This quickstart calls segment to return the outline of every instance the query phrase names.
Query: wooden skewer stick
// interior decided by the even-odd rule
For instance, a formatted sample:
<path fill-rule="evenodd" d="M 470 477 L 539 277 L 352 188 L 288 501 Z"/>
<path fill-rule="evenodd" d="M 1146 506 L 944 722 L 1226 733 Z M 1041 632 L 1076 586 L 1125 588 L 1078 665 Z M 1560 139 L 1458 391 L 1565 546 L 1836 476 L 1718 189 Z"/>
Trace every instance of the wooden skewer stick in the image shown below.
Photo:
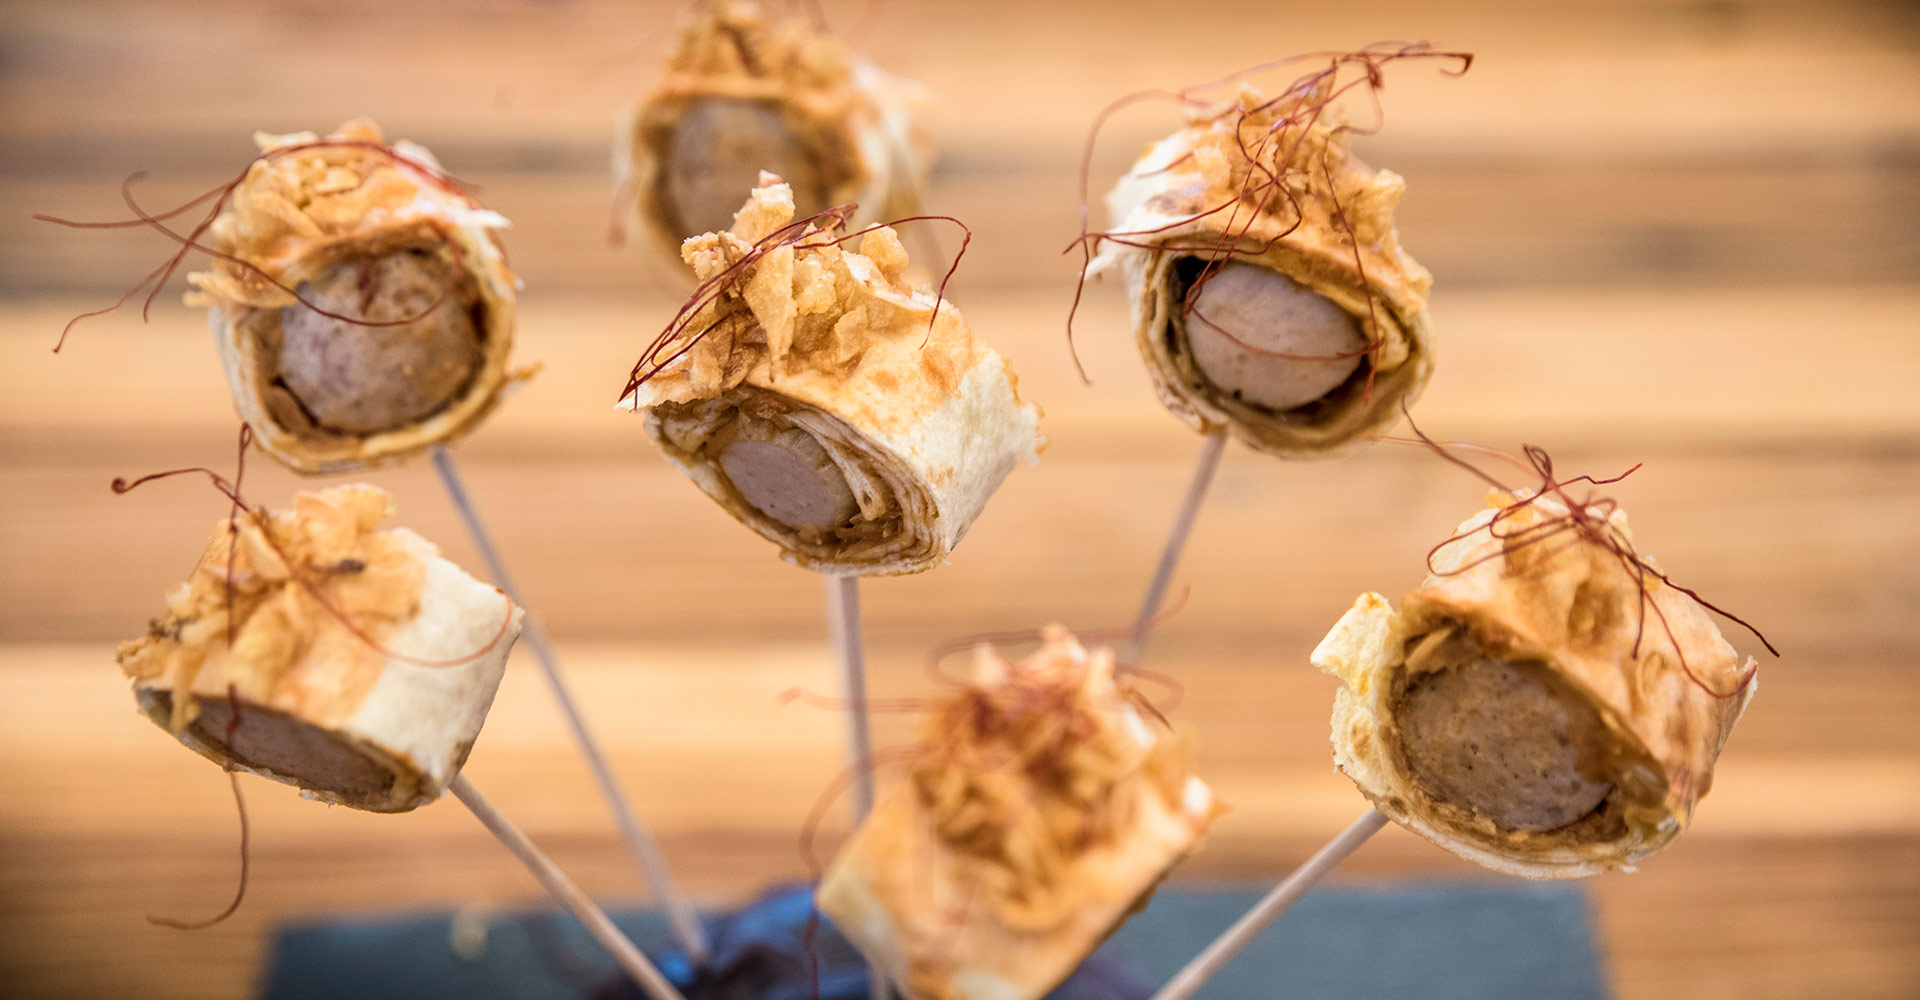
<path fill-rule="evenodd" d="M 1187 490 L 1132 628 L 1125 662 L 1137 664 L 1143 655 L 1156 617 L 1160 610 L 1175 569 L 1180 561 L 1189 536 L 1220 464 L 1227 441 L 1225 431 L 1208 435 L 1199 457 Z"/>
<path fill-rule="evenodd" d="M 679 885 L 656 840 L 641 823 L 583 717 L 560 668 L 557 654 L 533 614 L 527 611 L 520 636 L 530 648 L 626 844 L 667 913 L 674 934 L 694 964 L 704 963 L 710 951 L 698 914 Z M 504 589 L 515 604 L 526 607 L 446 447 L 437 445 L 432 452 L 433 461 L 453 504 L 458 511 L 495 584 Z"/>
<path fill-rule="evenodd" d="M 863 640 L 857 576 L 830 576 L 826 579 L 828 630 L 840 670 L 846 711 L 849 756 L 855 769 L 851 797 L 853 823 L 856 828 L 872 810 L 875 800 L 872 741 L 867 701 Z M 890 1000 L 892 994 L 884 972 L 878 965 L 870 962 L 870 1000 Z"/>
<path fill-rule="evenodd" d="M 1376 809 L 1371 810 L 1327 844 L 1275 887 L 1272 891 L 1196 957 L 1159 991 L 1151 1000 L 1186 1000 L 1316 884 L 1385 825 L 1388 819 Z"/>
<path fill-rule="evenodd" d="M 521 861 L 548 892 L 579 919 L 591 936 L 611 953 L 619 965 L 652 1000 L 686 1000 L 683 996 L 611 920 L 601 908 L 588 897 L 541 851 L 516 827 L 495 809 L 463 775 L 456 775 L 448 787 L 488 830 Z"/>
<path fill-rule="evenodd" d="M 829 635 L 840 670 L 847 722 L 848 751 L 856 771 L 851 793 L 853 820 L 856 825 L 867 817 L 875 802 L 874 777 L 870 764 L 873 754 L 866 690 L 863 635 L 857 576 L 832 576 L 827 578 L 827 604 Z"/>

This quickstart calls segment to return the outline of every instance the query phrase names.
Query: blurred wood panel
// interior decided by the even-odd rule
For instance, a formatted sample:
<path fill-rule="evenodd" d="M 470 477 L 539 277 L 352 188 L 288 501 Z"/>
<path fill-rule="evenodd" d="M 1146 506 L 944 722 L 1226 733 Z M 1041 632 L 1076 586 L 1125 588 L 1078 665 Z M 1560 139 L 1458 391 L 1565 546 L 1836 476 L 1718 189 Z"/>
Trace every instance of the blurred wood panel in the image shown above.
<path fill-rule="evenodd" d="M 1440 290 L 1542 283 L 1596 287 L 1626 283 L 1672 286 L 1881 283 L 1920 277 L 1920 165 L 1920 148 L 1909 157 L 1815 159 L 1807 162 L 1632 159 L 1620 164 L 1521 164 L 1496 156 L 1375 158 L 1410 178 L 1399 221 L 1410 251 L 1437 276 Z M 686 281 L 646 244 L 617 249 L 606 242 L 611 197 L 601 149 L 589 169 L 547 173 L 468 171 L 488 203 L 514 221 L 508 238 L 516 268 L 534 295 L 617 291 L 657 295 Z M 972 172 L 944 169 L 927 192 L 929 208 L 967 221 L 975 234 L 955 287 L 1062 286 L 1077 276 L 1080 256 L 1061 253 L 1077 232 L 1075 183 L 1069 164 L 1046 172 L 1011 163 Z M 0 217 L 0 290 L 87 289 L 111 300 L 164 259 L 172 247 L 156 234 L 78 232 L 35 221 L 24 211 Z M 126 218 L 117 185 L 137 164 L 118 163 L 106 173 L 0 180 L 27 210 L 81 219 Z M 148 210 L 180 203 L 220 181 L 219 174 L 194 172 L 190 181 L 170 180 L 137 189 Z M 220 161 L 231 171 L 249 156 L 243 144 L 228 141 L 234 152 Z M 951 253 L 951 231 L 939 229 L 941 241 Z"/>
<path fill-rule="evenodd" d="M 1336 5 L 1303 12 L 1273 4 L 1216 4 L 1173 13 L 1163 4 L 887 4 L 864 41 L 880 61 L 944 93 L 935 127 L 943 159 L 925 194 L 929 206 L 975 224 L 978 237 L 965 279 L 978 284 L 1060 284 L 1073 270 L 1058 254 L 1077 231 L 1075 177 L 1088 121 L 1108 101 L 1135 90 L 1197 83 L 1292 52 L 1350 48 L 1383 38 L 1425 38 L 1477 52 L 1475 69 L 1456 81 L 1414 63 L 1393 67 L 1385 93 L 1386 129 L 1359 148 L 1407 176 L 1406 243 L 1448 285 L 1533 282 L 1854 282 L 1920 279 L 1920 75 L 1910 54 L 1920 35 L 1894 4 L 1648 2 L 1633 4 Z M 152 204 L 168 204 L 228 178 L 250 156 L 253 131 L 326 130 L 349 115 L 374 114 L 395 135 L 421 139 L 514 221 L 514 255 L 533 290 L 608 290 L 677 280 L 646 248 L 608 249 L 610 122 L 649 85 L 678 6 L 655 3 L 490 4 L 481 7 L 330 2 L 282 4 L 84 4 L 24 9 L 0 37 L 10 74 L 0 123 L 19 139 L 0 149 L 0 190 L 29 210 L 0 216 L 0 288 L 120 288 L 137 279 L 164 248 L 155 237 L 71 233 L 28 219 L 32 210 L 88 219 L 124 215 L 116 183 L 137 169 L 153 175 Z M 1171 108 L 1142 108 L 1115 119 L 1096 152 L 1097 177 L 1110 179 L 1143 145 L 1179 122 Z"/>
<path fill-rule="evenodd" d="M 1653 0 L 1505 3 L 1360 2 L 1307 8 L 1244 0 L 1191 5 L 1176 12 L 1149 0 L 1083 5 L 991 0 L 977 3 L 891 2 L 863 27 L 856 4 L 826 6 L 857 45 L 886 67 L 922 80 L 941 95 L 939 123 L 962 161 L 1024 147 L 1027 156 L 1077 153 L 1090 114 L 1118 95 L 1138 89 L 1196 84 L 1296 53 L 1349 49 L 1383 39 L 1421 39 L 1477 53 L 1481 61 L 1464 80 L 1435 84 L 1417 69 L 1393 84 L 1397 134 L 1447 148 L 1464 137 L 1497 144 L 1505 154 L 1575 151 L 1617 157 L 1624 141 L 1681 152 L 1718 147 L 1807 151 L 1837 137 L 1854 146 L 1910 136 L 1920 75 L 1906 54 L 1917 27 L 1900 3 Z M 613 112 L 650 86 L 682 4 L 608 1 L 389 4 L 378 0 L 300 0 L 271 4 L 201 0 L 158 7 L 126 0 L 78 0 L 22 8 L 8 21 L 8 52 L 14 57 L 7 122 L 23 138 L 72 137 L 102 153 L 124 136 L 185 152 L 181 137 L 220 139 L 315 118 L 378 111 L 409 133 L 427 127 L 511 146 L 603 136 Z"/>
<path fill-rule="evenodd" d="M 137 717 L 99 647 L 13 647 L 0 662 L 0 805 L 13 820 L 1 838 L 0 915 L 10 937 L 0 963 L 30 995 L 242 996 L 267 928 L 278 919 L 386 906 L 538 905 L 537 890 L 456 806 L 441 804 L 398 818 L 321 808 L 267 782 L 247 781 L 257 848 L 250 902 L 232 924 L 191 936 L 145 925 L 141 913 L 194 913 L 217 907 L 233 874 L 231 805 L 217 773 Z M 1622 996 L 1753 997 L 1818 996 L 1901 997 L 1920 974 L 1920 739 L 1909 729 L 1861 746 L 1851 717 L 1806 710 L 1807 701 L 1897 699 L 1891 714 L 1919 708 L 1903 663 L 1765 679 L 1762 696 L 1735 739 L 1693 831 L 1641 871 L 1591 881 Z M 797 833 L 840 763 L 840 723 L 835 713 L 777 702 L 790 686 L 827 690 L 833 679 L 825 648 L 809 644 L 679 647 L 572 644 L 564 650 L 580 692 L 620 771 L 694 891 L 712 902 L 737 900 L 773 880 L 807 876 Z M 1187 682 L 1180 718 L 1203 721 L 1201 766 L 1234 810 L 1180 877 L 1203 880 L 1282 872 L 1364 805 L 1324 759 L 1329 682 L 1298 662 L 1169 641 L 1158 664 Z M 616 843 L 528 662 L 513 665 L 468 773 L 582 881 L 611 900 L 635 901 L 644 891 Z M 1395 828 L 1342 869 L 1348 879 L 1492 877 Z M 878 645 L 874 659 L 877 695 L 927 693 L 917 647 Z M 882 745 L 913 739 L 909 719 L 881 717 Z M 828 852 L 841 832 L 830 822 L 819 848 Z M 111 950 L 112 964 L 84 960 Z"/>
<path fill-rule="evenodd" d="M 1201 81 L 1288 53 L 1418 37 L 1479 55 L 1459 81 L 1410 65 L 1390 72 L 1384 131 L 1358 148 L 1408 178 L 1404 241 L 1435 272 L 1440 368 L 1418 416 L 1439 437 L 1550 447 L 1564 470 L 1648 466 L 1617 489 L 1645 546 L 1679 579 L 1755 621 L 1781 646 L 1692 832 L 1640 871 L 1590 881 L 1616 991 L 1624 998 L 1920 997 L 1920 529 L 1920 20 L 1902 3 L 1779 0 L 1268 4 L 992 3 L 828 3 L 828 14 L 879 61 L 942 94 L 929 206 L 964 217 L 977 235 L 951 292 L 977 329 L 1013 360 L 1053 442 L 1038 467 L 1016 471 L 946 568 L 864 585 L 876 694 L 927 695 L 924 651 L 953 635 L 1040 624 L 1113 625 L 1130 616 L 1198 444 L 1151 399 L 1116 288 L 1091 289 L 1077 339 L 1094 385 L 1079 383 L 1064 345 L 1078 166 L 1088 119 L 1120 93 Z M 211 912 L 231 886 L 233 814 L 219 775 L 135 716 L 110 658 L 191 562 L 222 505 L 203 487 L 182 480 L 112 497 L 112 476 L 230 460 L 234 420 L 202 320 L 166 290 L 146 327 L 131 313 L 82 326 L 63 355 L 46 353 L 65 318 L 109 301 L 168 250 L 151 234 L 64 231 L 27 216 L 118 217 L 120 179 L 145 169 L 147 204 L 185 199 L 239 169 L 252 130 L 322 129 L 361 113 L 428 145 L 515 222 L 509 244 L 527 285 L 518 355 L 546 366 L 459 454 L 532 604 L 552 626 L 618 768 L 696 894 L 719 904 L 804 873 L 800 822 L 842 764 L 837 716 L 777 701 L 789 687 L 830 690 L 817 578 L 782 564 L 663 463 L 612 401 L 626 368 L 673 308 L 685 279 L 640 248 L 609 248 L 607 150 L 612 115 L 649 85 L 679 6 L 605 0 L 69 2 L 10 6 L 0 24 L 0 507 L 0 840 L 0 995 L 240 998 L 252 990 L 270 927 L 303 916 L 401 907 L 541 905 L 531 881 L 453 805 L 387 818 L 319 807 L 253 780 L 257 881 L 234 922 L 194 936 L 147 926 L 141 915 Z M 1156 637 L 1153 658 L 1184 685 L 1177 717 L 1200 733 L 1203 769 L 1236 809 L 1180 879 L 1273 879 L 1361 808 L 1326 758 L 1329 683 L 1304 664 L 1306 652 L 1359 591 L 1405 592 L 1427 547 L 1480 504 L 1474 482 L 1409 449 L 1379 446 L 1337 463 L 1283 463 L 1233 449 L 1178 576 L 1187 603 Z M 516 657 L 469 773 L 585 884 L 614 902 L 644 895 L 528 664 Z M 1342 869 L 1350 879 L 1479 879 L 1489 875 L 1392 829 Z M 414 465 L 369 476 L 400 496 L 402 521 L 476 564 L 429 470 Z M 1096 190 L 1177 119 L 1163 108 L 1118 117 L 1094 153 Z M 276 504 L 305 484 L 263 460 L 249 471 L 250 493 Z M 913 719 L 881 717 L 882 742 L 912 740 Z"/>
<path fill-rule="evenodd" d="M 1813 287 L 1784 284 L 1767 288 L 1438 290 L 1433 303 L 1440 367 L 1420 406 L 1443 434 L 1530 436 L 1544 444 L 1589 447 L 1624 438 L 1628 447 L 1689 449 L 1708 439 L 1775 445 L 1906 437 L 1920 415 L 1908 375 L 1920 361 L 1911 321 L 1920 307 L 1920 285 Z M 230 443 L 234 417 L 203 314 L 164 295 L 144 326 L 135 307 L 77 325 L 63 354 L 49 353 L 64 323 L 79 312 L 112 303 L 112 296 L 2 300 L 9 321 L 0 331 L 0 427 L 20 429 L 0 444 L 12 458 L 58 465 L 100 458 L 169 460 L 149 448 L 176 439 L 200 449 L 211 440 Z M 958 278 L 953 296 L 974 329 L 1017 365 L 1024 393 L 1044 406 L 1052 455 L 1190 459 L 1193 435 L 1159 408 L 1136 357 L 1123 292 L 1116 282 L 1089 285 L 1076 326 L 1076 348 L 1092 384 L 1077 376 L 1065 337 L 1073 286 L 971 293 Z M 680 303 L 657 294 L 624 299 L 533 296 L 523 300 L 514 356 L 543 366 L 463 448 L 516 457 L 651 454 L 631 416 L 611 410 L 633 363 Z"/>
<path fill-rule="evenodd" d="M 1903 609 L 1920 600 L 1920 576 L 1908 563 L 1920 544 L 1920 450 L 1911 433 L 1920 423 L 1920 339 L 1911 334 L 1920 296 L 1906 289 L 1853 288 L 1814 292 L 1462 293 L 1439 301 L 1442 367 L 1419 412 L 1431 433 L 1516 448 L 1524 440 L 1552 448 L 1564 467 L 1612 473 L 1644 459 L 1650 466 L 1619 488 L 1648 547 L 1688 580 L 1782 630 L 1785 641 L 1853 636 L 1865 627 L 1914 638 Z M 628 364 L 666 305 L 529 304 L 520 352 L 547 365 L 460 453 L 508 551 L 519 554 L 521 584 L 562 634 L 695 640 L 717 629 L 759 637 L 810 636 L 818 624 L 814 578 L 772 563 L 772 548 L 725 516 L 651 450 L 634 417 L 610 407 Z M 55 565 L 85 585 L 49 592 L 31 572 L 0 575 L 0 630 L 19 639 L 115 636 L 134 633 L 226 508 L 203 484 L 177 480 L 119 498 L 105 488 L 112 477 L 229 459 L 235 418 L 199 317 L 165 302 L 150 329 L 125 316 L 82 327 L 63 355 L 46 352 L 52 334 L 78 302 L 13 309 L 0 343 L 1 500 L 22 514 L 0 523 L 0 561 L 16 567 Z M 1050 446 L 1038 467 L 1018 469 L 942 571 L 871 585 L 869 601 L 883 630 L 894 620 L 929 642 L 986 621 L 1057 616 L 1080 625 L 1117 623 L 1131 610 L 1198 443 L 1157 406 L 1133 358 L 1116 290 L 1096 289 L 1081 325 L 1080 348 L 1096 384 L 1080 385 L 1063 344 L 1064 295 L 982 293 L 959 300 L 974 324 L 1017 364 L 1025 393 L 1045 407 Z M 1283 464 L 1236 448 L 1197 533 L 1185 581 L 1195 597 L 1174 628 L 1265 634 L 1273 607 L 1311 611 L 1317 628 L 1364 588 L 1396 593 L 1418 582 L 1420 552 L 1480 505 L 1478 483 L 1412 449 L 1375 448 L 1340 463 Z M 429 469 L 419 465 L 365 475 L 399 495 L 405 520 L 469 565 L 475 563 Z M 251 468 L 253 496 L 281 504 L 300 481 L 263 460 Z M 1794 588 L 1759 588 L 1748 582 L 1753 565 L 1792 567 Z"/>

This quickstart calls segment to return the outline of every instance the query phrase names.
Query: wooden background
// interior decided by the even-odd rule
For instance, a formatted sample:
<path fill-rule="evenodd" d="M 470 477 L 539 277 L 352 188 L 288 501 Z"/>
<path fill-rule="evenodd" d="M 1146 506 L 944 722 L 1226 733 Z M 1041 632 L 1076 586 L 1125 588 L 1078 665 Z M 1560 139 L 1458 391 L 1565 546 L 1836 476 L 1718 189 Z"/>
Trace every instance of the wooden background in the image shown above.
<path fill-rule="evenodd" d="M 1589 881 L 1616 992 L 1623 998 L 1920 997 L 1920 193 L 1920 28 L 1900 4 L 1642 0 L 1520 3 L 1004 3 L 827 5 L 877 59 L 944 94 L 929 207 L 966 218 L 977 238 L 951 294 L 1045 407 L 1052 446 L 1039 467 L 1015 472 L 947 568 L 865 586 L 876 694 L 925 693 L 921 656 L 938 640 L 983 629 L 1123 623 L 1133 610 L 1199 443 L 1153 403 L 1129 343 L 1117 289 L 1093 288 L 1079 329 L 1093 387 L 1073 378 L 1062 333 L 1075 267 L 1058 253 L 1074 233 L 1074 170 L 1089 117 L 1121 92 L 1190 83 L 1292 52 L 1422 37 L 1480 55 L 1464 80 L 1409 66 L 1389 76 L 1386 131 L 1361 150 L 1409 178 L 1401 225 L 1406 244 L 1435 274 L 1441 367 L 1419 415 L 1440 436 L 1550 447 L 1567 470 L 1649 465 L 1620 490 L 1643 541 L 1679 579 L 1759 623 L 1780 645 L 1691 833 L 1639 871 Z M 612 404 L 627 367 L 672 310 L 680 279 L 643 253 L 606 246 L 609 123 L 648 84 L 676 7 L 659 3 L 63 2 L 0 7 L 0 828 L 0 995 L 240 998 L 253 989 L 270 927 L 286 919 L 370 910 L 537 903 L 537 888 L 456 804 L 388 818 L 324 808 L 252 779 L 256 872 L 245 908 L 223 927 L 191 935 L 149 926 L 142 914 L 202 915 L 222 906 L 234 875 L 232 810 L 220 775 L 135 716 L 111 656 L 192 562 L 223 503 L 186 480 L 113 497 L 112 476 L 229 459 L 235 421 L 201 317 L 165 293 L 147 325 L 130 314 L 82 326 L 63 355 L 47 353 L 65 317 L 110 301 L 168 250 L 150 233 L 77 233 L 31 222 L 30 212 L 117 218 L 119 180 L 144 169 L 155 206 L 227 178 L 249 158 L 251 130 L 323 129 L 363 113 L 430 147 L 515 222 L 509 245 L 527 283 L 520 355 L 547 365 L 459 454 L 530 601 L 547 620 L 624 779 L 695 893 L 719 904 L 804 872 L 797 831 L 840 763 L 840 718 L 776 700 L 789 687 L 831 690 L 818 580 L 785 565 L 668 468 Z M 1304 662 L 1313 643 L 1360 590 L 1401 594 L 1419 580 L 1421 552 L 1480 504 L 1476 484 L 1419 453 L 1384 446 L 1337 463 L 1285 463 L 1233 449 L 1179 576 L 1191 599 L 1157 638 L 1152 658 L 1187 684 L 1180 716 L 1202 733 L 1202 768 L 1235 809 L 1181 880 L 1271 879 L 1364 808 L 1326 754 L 1331 685 Z M 467 773 L 587 886 L 614 903 L 644 896 L 528 662 L 518 656 Z M 1392 828 L 1341 870 L 1353 882 L 1492 877 Z M 372 476 L 400 495 L 403 521 L 476 564 L 432 473 L 418 465 Z M 1174 118 L 1146 109 L 1118 119 L 1096 156 L 1101 186 Z M 299 483 L 261 460 L 250 491 L 282 503 Z M 908 738 L 909 720 L 882 719 L 882 742 Z"/>

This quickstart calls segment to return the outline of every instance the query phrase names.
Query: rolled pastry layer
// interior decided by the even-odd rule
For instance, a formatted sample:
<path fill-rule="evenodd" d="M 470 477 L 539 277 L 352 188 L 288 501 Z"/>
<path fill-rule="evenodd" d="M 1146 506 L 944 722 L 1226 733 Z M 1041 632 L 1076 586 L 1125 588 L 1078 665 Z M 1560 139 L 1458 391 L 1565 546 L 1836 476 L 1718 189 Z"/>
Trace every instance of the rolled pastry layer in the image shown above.
<path fill-rule="evenodd" d="M 1429 273 L 1401 249 L 1392 217 L 1405 181 L 1390 171 L 1374 170 L 1352 155 L 1330 111 L 1310 125 L 1286 124 L 1270 136 L 1289 100 L 1269 110 L 1250 88 L 1233 102 L 1193 112 L 1188 126 L 1151 147 L 1108 195 L 1114 229 L 1090 273 L 1120 269 L 1128 288 L 1137 344 L 1163 405 L 1202 433 L 1228 430 L 1253 448 L 1285 457 L 1329 454 L 1393 423 L 1418 396 L 1432 373 Z M 1271 174 L 1284 182 L 1278 189 L 1262 188 Z"/>
<path fill-rule="evenodd" d="M 523 614 L 503 594 L 441 557 L 433 544 L 405 529 L 378 530 L 393 506 L 387 493 L 371 486 L 351 485 L 298 495 L 293 511 L 268 514 L 265 525 L 243 514 L 236 537 L 223 520 L 189 579 L 169 593 L 166 612 L 151 622 L 147 636 L 120 644 L 118 656 L 143 714 L 190 748 L 218 764 L 298 786 L 306 797 L 375 812 L 404 812 L 436 799 L 464 762 L 489 710 Z"/>
<path fill-rule="evenodd" d="M 924 571 L 945 560 L 1010 470 L 1022 459 L 1035 462 L 1040 444 L 1037 409 L 1020 399 L 1011 366 L 973 335 L 957 309 L 928 289 L 903 281 L 908 259 L 892 229 L 880 227 L 860 237 L 857 251 L 825 234 L 763 252 L 754 245 L 788 226 L 794 213 L 789 187 L 771 180 L 742 207 L 732 230 L 687 241 L 684 256 L 702 282 L 721 278 L 716 295 L 693 317 L 688 329 L 709 331 L 690 345 L 669 344 L 663 368 L 637 385 L 618 405 L 647 412 L 646 431 L 673 462 L 730 514 L 780 546 L 788 561 L 832 574 L 887 575 Z"/>
<path fill-rule="evenodd" d="M 1568 509 L 1553 499 L 1493 493 L 1489 508 L 1463 524 L 1433 558 L 1434 573 L 1396 611 L 1378 593 L 1362 595 L 1313 652 L 1313 664 L 1342 681 L 1333 712 L 1334 760 L 1369 799 L 1391 818 L 1453 852 L 1495 870 L 1536 879 L 1579 877 L 1626 866 L 1663 848 L 1682 831 L 1711 784 L 1714 762 L 1756 687 L 1750 657 L 1743 661 L 1697 601 L 1648 575 L 1643 619 L 1641 583 L 1613 549 L 1547 531 Z M 1624 514 L 1615 512 L 1609 525 L 1630 545 Z"/>
<path fill-rule="evenodd" d="M 508 382 L 517 286 L 496 235 L 507 220 L 480 207 L 445 176 L 428 150 L 408 142 L 385 145 L 375 124 L 356 119 L 323 140 L 312 133 L 255 136 L 262 151 L 206 235 L 217 256 L 211 271 L 192 274 L 188 304 L 205 306 L 237 408 L 267 451 L 300 473 L 336 473 L 393 462 L 470 431 L 495 406 Z"/>
<path fill-rule="evenodd" d="M 1222 807 L 1192 769 L 1190 743 L 1148 723 L 1136 707 L 1137 694 L 1124 678 L 1116 678 L 1112 650 L 1086 651 L 1063 627 L 1048 628 L 1042 650 L 1015 664 L 981 647 L 971 684 L 929 716 L 924 746 L 902 786 L 884 796 L 832 863 L 817 893 L 821 911 L 912 1000 L 1033 1000 L 1047 993 L 1138 908 L 1177 862 L 1195 850 Z"/>
<path fill-rule="evenodd" d="M 834 206 L 855 203 L 862 208 L 849 222 L 853 227 L 916 213 L 918 191 L 932 160 L 931 140 L 921 121 L 930 98 L 922 85 L 889 74 L 854 56 L 842 41 L 795 18 L 771 25 L 754 4 L 724 0 L 694 5 L 662 81 L 646 99 L 625 115 L 615 133 L 614 166 L 619 197 L 630 199 L 639 222 L 661 248 L 677 257 L 683 240 L 724 228 L 763 170 L 784 176 L 792 186 L 800 218 Z"/>

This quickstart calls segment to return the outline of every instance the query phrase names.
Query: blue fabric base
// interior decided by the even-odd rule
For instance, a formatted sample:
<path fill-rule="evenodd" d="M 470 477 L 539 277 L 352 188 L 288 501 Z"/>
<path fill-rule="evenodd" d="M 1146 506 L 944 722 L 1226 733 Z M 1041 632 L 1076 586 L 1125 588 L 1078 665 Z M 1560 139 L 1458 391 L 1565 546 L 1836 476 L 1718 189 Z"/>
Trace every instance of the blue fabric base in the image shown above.
<path fill-rule="evenodd" d="M 1592 939 L 1585 896 L 1571 885 L 1452 885 L 1315 891 L 1199 992 L 1198 1000 L 1405 1000 L 1604 1000 L 1608 993 Z M 484 954 L 470 963 L 450 951 L 448 913 L 297 924 L 278 933 L 262 996 L 267 1000 L 629 1000 L 640 996 L 577 924 L 565 914 L 537 911 L 491 918 Z M 707 918 L 717 957 L 713 967 L 697 971 L 672 947 L 664 919 L 649 910 L 615 913 L 614 918 L 694 1000 L 807 1000 L 814 995 L 798 953 L 808 911 L 805 889 L 782 889 L 739 912 Z M 1143 1000 L 1259 898 L 1259 891 L 1164 889 L 1049 1000 Z M 815 944 L 821 963 L 820 1000 L 866 1000 L 864 969 L 850 946 L 822 921 Z"/>

